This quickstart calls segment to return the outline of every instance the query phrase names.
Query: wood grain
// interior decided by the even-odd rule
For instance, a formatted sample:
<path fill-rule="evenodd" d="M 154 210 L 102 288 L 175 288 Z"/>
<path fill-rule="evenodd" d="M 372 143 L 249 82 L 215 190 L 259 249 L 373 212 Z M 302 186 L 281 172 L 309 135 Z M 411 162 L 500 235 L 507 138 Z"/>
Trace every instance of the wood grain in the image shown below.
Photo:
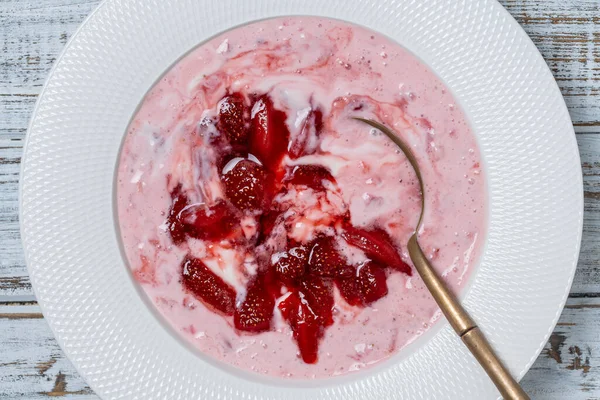
<path fill-rule="evenodd" d="M 600 2 L 596 0 L 503 0 L 501 2 L 526 31 L 541 52 L 552 71 L 560 87 L 570 111 L 571 116 L 577 131 L 600 132 Z"/>
<path fill-rule="evenodd" d="M 7 304 L 0 306 L 0 347 L 0 399 L 7 398 L 41 399 L 51 397 L 66 397 L 79 400 L 88 399 L 98 399 L 76 372 L 71 364 L 64 356 L 42 316 L 40 309 L 35 303 L 26 304 Z"/>
<path fill-rule="evenodd" d="M 556 328 L 550 339 L 532 368 L 521 382 L 534 399 L 557 400 L 600 399 L 600 359 L 598 355 L 600 351 L 600 298 L 588 298 L 586 299 L 570 299 L 567 304 Z"/>
<path fill-rule="evenodd" d="M 81 379 L 56 343 L 36 303 L 27 274 L 18 229 L 18 184 L 21 152 L 29 118 L 47 75 L 63 47 L 78 26 L 100 0 L 0 0 L 0 39 L 2 46 L 0 57 L 0 136 L 0 399 L 41 399 L 51 397 L 80 400 L 98 399 Z M 562 92 L 574 123 L 582 162 L 585 196 L 584 236 L 578 268 L 568 303 L 549 342 L 523 382 L 533 399 L 595 399 L 600 400 L 600 81 L 600 0 L 502 0 L 500 1 L 524 28 L 545 58 L 555 77 Z"/>

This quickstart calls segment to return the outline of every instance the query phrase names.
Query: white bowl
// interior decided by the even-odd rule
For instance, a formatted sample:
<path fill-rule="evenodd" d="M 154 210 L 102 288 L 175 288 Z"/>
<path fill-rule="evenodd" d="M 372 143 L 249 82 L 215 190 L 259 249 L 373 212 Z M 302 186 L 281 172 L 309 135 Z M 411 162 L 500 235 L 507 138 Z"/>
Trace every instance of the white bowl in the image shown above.
<path fill-rule="evenodd" d="M 515 375 L 521 378 L 536 358 L 551 333 L 567 297 L 577 262 L 582 228 L 583 196 L 578 150 L 567 109 L 550 72 L 534 45 L 507 12 L 495 0 L 303 0 L 111 0 L 103 2 L 74 36 L 57 63 L 41 95 L 30 126 L 22 164 L 21 191 L 21 230 L 32 284 L 46 318 L 64 351 L 93 389 L 104 399 L 368 399 L 481 399 L 498 397 L 497 391 L 445 321 L 427 336 L 379 367 L 339 379 L 302 382 L 252 377 L 198 356 L 170 334 L 143 301 L 129 275 L 120 252 L 114 217 L 114 175 L 122 136 L 140 100 L 155 80 L 179 57 L 214 34 L 249 21 L 281 15 L 318 15 L 342 19 L 374 29 L 398 41 L 426 62 L 451 88 L 473 125 L 485 160 L 489 192 L 489 227 L 487 247 L 464 302 Z"/>

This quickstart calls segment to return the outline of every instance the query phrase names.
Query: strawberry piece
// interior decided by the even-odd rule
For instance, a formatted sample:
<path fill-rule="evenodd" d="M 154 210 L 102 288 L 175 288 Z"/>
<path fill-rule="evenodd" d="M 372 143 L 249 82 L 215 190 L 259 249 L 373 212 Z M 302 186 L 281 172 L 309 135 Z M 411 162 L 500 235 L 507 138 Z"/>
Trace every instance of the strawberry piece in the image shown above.
<path fill-rule="evenodd" d="M 321 110 L 317 108 L 312 111 L 313 121 L 313 125 L 315 129 L 316 134 L 318 137 L 323 128 L 323 114 Z"/>
<path fill-rule="evenodd" d="M 279 303 L 278 307 L 280 311 L 283 318 L 287 321 L 292 321 L 298 308 L 300 304 L 300 298 L 295 290 L 289 294 L 284 300 Z"/>
<path fill-rule="evenodd" d="M 275 108 L 269 96 L 265 95 L 257 100 L 252 109 L 250 144 L 250 152 L 258 158 L 266 168 L 272 171 L 278 171 L 282 159 L 287 151 L 289 139 L 289 132 L 286 123 L 286 113 Z"/>
<path fill-rule="evenodd" d="M 364 304 L 369 304 L 387 295 L 388 293 L 388 289 L 386 280 L 387 278 L 384 269 L 372 261 L 368 261 L 358 266 L 357 271 L 357 276 L 355 280 L 356 287 L 359 291 Z"/>
<path fill-rule="evenodd" d="M 321 326 L 326 327 L 333 324 L 333 313 L 334 301 L 332 284 L 318 277 L 309 277 L 300 283 L 300 292 L 304 294 L 310 308 L 317 318 L 317 321 Z"/>
<path fill-rule="evenodd" d="M 223 98 L 218 105 L 218 130 L 225 134 L 232 146 L 236 148 L 243 148 L 247 146 L 248 136 L 248 112 L 243 94 L 238 93 L 234 93 Z"/>
<path fill-rule="evenodd" d="M 262 268 L 261 270 L 264 277 L 264 285 L 267 291 L 270 295 L 272 299 L 276 299 L 282 295 L 282 283 L 277 277 L 275 273 L 272 269 Z"/>
<path fill-rule="evenodd" d="M 384 297 L 388 294 L 387 279 L 384 269 L 380 266 L 372 261 L 368 260 L 357 267 L 356 277 L 341 279 L 336 280 L 340 293 L 347 303 L 354 306 L 368 305 Z"/>
<path fill-rule="evenodd" d="M 305 304 L 301 304 L 298 313 L 295 331 L 295 336 L 301 356 L 304 362 L 308 364 L 315 364 L 318 360 L 318 356 L 319 342 L 323 335 L 323 329 L 316 321 L 310 310 Z"/>
<path fill-rule="evenodd" d="M 239 161 L 247 158 L 248 154 L 247 152 L 238 151 L 232 150 L 230 146 L 226 145 L 222 147 L 217 149 L 216 148 L 215 157 L 216 157 L 215 162 L 217 169 L 221 174 L 223 179 L 224 172 L 225 170 L 229 171 L 233 168 L 227 167 L 235 163 L 235 161 Z"/>
<path fill-rule="evenodd" d="M 336 182 L 327 168 L 319 165 L 300 165 L 294 167 L 291 174 L 291 177 L 284 179 L 284 182 L 288 182 L 295 185 L 303 185 L 319 191 L 324 191 L 325 189 L 322 181 L 328 181 L 334 183 Z"/>
<path fill-rule="evenodd" d="M 318 359 L 318 354 L 319 342 L 324 333 L 324 328 L 317 322 L 317 316 L 313 313 L 306 300 L 301 297 L 297 292 L 292 292 L 286 299 L 279 304 L 279 308 L 283 317 L 287 321 L 291 328 L 302 358 L 305 363 L 312 364 L 316 363 Z"/>
<path fill-rule="evenodd" d="M 265 274 L 260 274 L 248 285 L 246 297 L 239 307 L 234 311 L 234 324 L 237 329 L 243 331 L 256 333 L 266 331 L 270 329 L 275 303 L 274 298 L 265 281 Z"/>
<path fill-rule="evenodd" d="M 389 235 L 383 230 L 378 228 L 371 230 L 367 230 L 354 227 L 349 224 L 345 224 L 344 231 L 341 235 L 349 244 L 363 250 L 368 257 L 380 264 L 384 266 L 388 266 L 406 274 L 412 276 L 412 270 L 401 258 Z"/>
<path fill-rule="evenodd" d="M 301 282 L 299 288 L 293 292 L 284 300 L 278 306 L 284 319 L 287 321 L 293 332 L 303 361 L 310 364 L 316 363 L 318 359 L 319 340 L 323 337 L 326 327 L 333 324 L 333 311 L 334 301 L 332 285 L 328 282 L 318 277 L 309 277 Z"/>
<path fill-rule="evenodd" d="M 354 306 L 363 306 L 363 301 L 361 297 L 361 294 L 358 289 L 354 277 L 350 278 L 336 279 L 336 283 L 341 295 L 348 304 Z"/>
<path fill-rule="evenodd" d="M 231 170 L 224 174 L 222 178 L 225 188 L 225 193 L 232 204 L 242 211 L 251 211 L 262 210 L 266 208 L 270 200 L 270 176 L 261 165 L 253 161 L 245 159 L 238 162 Z"/>
<path fill-rule="evenodd" d="M 236 293 L 233 287 L 226 283 L 223 279 L 216 275 L 199 259 L 186 256 L 182 264 L 182 283 L 184 288 L 211 308 L 229 316 L 233 315 L 235 308 Z"/>
<path fill-rule="evenodd" d="M 318 108 L 311 110 L 305 121 L 302 131 L 298 134 L 294 140 L 289 146 L 289 153 L 290 157 L 295 159 L 308 154 L 313 154 L 316 150 L 318 146 L 318 140 L 314 140 L 319 137 L 319 135 L 323 128 L 323 112 Z"/>
<path fill-rule="evenodd" d="M 178 244 L 182 243 L 185 239 L 185 228 L 180 219 L 180 215 L 182 211 L 188 204 L 188 200 L 186 196 L 182 191 L 181 184 L 178 184 L 171 193 L 172 203 L 167 216 L 166 224 L 173 243 Z"/>
<path fill-rule="evenodd" d="M 314 240 L 309 256 L 308 264 L 309 266 L 309 273 L 313 275 L 325 277 L 346 277 L 351 276 L 354 272 L 354 268 L 346 263 L 345 258 L 341 256 L 337 250 L 334 237 L 322 236 Z"/>
<path fill-rule="evenodd" d="M 191 205 L 182 210 L 180 217 L 185 226 L 186 232 L 189 236 L 199 239 L 216 241 L 225 239 L 231 236 L 235 230 L 240 230 L 240 219 L 235 209 L 225 201 L 219 199 L 215 204 L 209 207 L 205 203 Z"/>
<path fill-rule="evenodd" d="M 278 255 L 278 259 L 273 265 L 275 274 L 280 281 L 289 285 L 294 283 L 298 278 L 302 277 L 305 273 L 308 260 L 308 249 L 304 246 L 300 245 L 289 248 L 282 254 Z"/>
<path fill-rule="evenodd" d="M 260 233 L 261 231 L 260 239 L 262 240 L 270 235 L 277 222 L 278 219 L 281 214 L 280 212 L 274 209 L 270 209 L 261 215 L 260 220 Z"/>

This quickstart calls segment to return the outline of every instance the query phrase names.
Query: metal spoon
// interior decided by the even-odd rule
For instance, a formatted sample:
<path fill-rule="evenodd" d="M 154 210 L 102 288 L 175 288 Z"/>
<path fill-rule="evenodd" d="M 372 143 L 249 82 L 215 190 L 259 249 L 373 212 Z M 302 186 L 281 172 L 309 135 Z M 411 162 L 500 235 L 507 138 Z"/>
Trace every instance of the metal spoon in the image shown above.
<path fill-rule="evenodd" d="M 422 176 L 416 159 L 409 146 L 405 143 L 391 130 L 382 124 L 372 120 L 357 117 L 353 118 L 381 131 L 398 146 L 407 158 L 415 172 L 419 183 L 421 194 L 421 211 L 418 223 L 414 233 L 409 240 L 407 247 L 414 266 L 452 327 L 475 357 L 505 399 L 516 400 L 530 400 L 528 396 L 499 359 L 483 334 L 452 292 L 448 288 L 432 267 L 423 252 L 418 242 L 418 232 L 423 220 L 425 205 L 425 194 Z"/>

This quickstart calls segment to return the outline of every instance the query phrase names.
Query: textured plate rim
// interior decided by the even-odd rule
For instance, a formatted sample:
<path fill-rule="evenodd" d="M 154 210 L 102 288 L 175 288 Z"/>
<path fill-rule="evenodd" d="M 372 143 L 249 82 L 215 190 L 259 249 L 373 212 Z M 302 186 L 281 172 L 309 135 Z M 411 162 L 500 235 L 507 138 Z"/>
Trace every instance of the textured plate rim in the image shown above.
<path fill-rule="evenodd" d="M 580 174 L 578 185 L 580 187 L 579 194 L 579 201 L 581 206 L 578 211 L 580 215 L 579 224 L 577 232 L 576 246 L 575 250 L 576 254 L 574 262 L 570 268 L 570 276 L 561 299 L 554 318 L 549 329 L 537 349 L 528 362 L 517 375 L 517 379 L 520 381 L 533 365 L 541 353 L 555 328 L 567 302 L 573 283 L 580 255 L 583 233 L 584 196 L 583 183 L 583 176 Z M 498 1 L 494 1 L 494 5 L 504 13 L 507 14 L 512 25 L 524 35 L 538 57 L 543 63 L 547 65 L 543 56 L 531 38 L 524 29 L 518 22 Z M 571 126 L 571 144 L 576 150 L 574 156 L 577 164 L 580 166 L 581 162 L 575 130 Z M 562 101 L 562 105 L 568 112 L 568 108 L 557 82 L 552 75 L 552 82 L 556 91 L 560 94 Z M 549 73 L 551 69 L 547 66 Z"/>

